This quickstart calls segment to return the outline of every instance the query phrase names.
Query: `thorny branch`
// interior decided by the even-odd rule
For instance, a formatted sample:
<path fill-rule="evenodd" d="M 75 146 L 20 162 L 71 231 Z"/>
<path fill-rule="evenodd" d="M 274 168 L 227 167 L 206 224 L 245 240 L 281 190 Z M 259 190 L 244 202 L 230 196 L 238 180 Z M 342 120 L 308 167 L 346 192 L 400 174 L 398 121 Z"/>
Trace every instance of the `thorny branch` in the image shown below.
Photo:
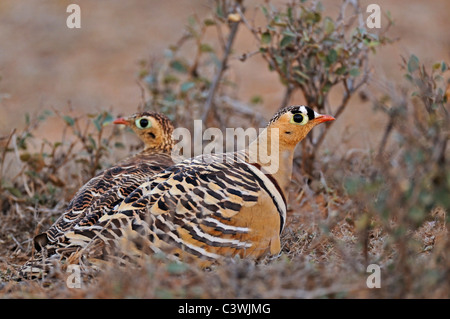
<path fill-rule="evenodd" d="M 216 74 L 210 87 L 207 99 L 205 103 L 202 120 L 205 124 L 213 109 L 214 97 L 222 77 L 225 70 L 227 69 L 229 56 L 230 55 L 234 40 L 236 36 L 240 21 L 236 21 L 234 22 L 230 22 L 231 26 L 224 52 L 222 59 Z M 241 12 L 245 10 L 240 3 L 236 3 L 236 12 Z"/>

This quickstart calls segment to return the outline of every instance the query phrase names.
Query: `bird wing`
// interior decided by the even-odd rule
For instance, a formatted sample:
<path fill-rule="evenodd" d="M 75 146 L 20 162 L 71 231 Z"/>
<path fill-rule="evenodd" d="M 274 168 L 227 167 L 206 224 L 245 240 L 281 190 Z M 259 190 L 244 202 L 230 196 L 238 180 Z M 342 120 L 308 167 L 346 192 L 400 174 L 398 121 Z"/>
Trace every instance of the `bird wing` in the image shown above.
<path fill-rule="evenodd" d="M 129 158 L 110 168 L 103 171 L 90 180 L 79 190 L 70 203 L 67 209 L 47 231 L 34 237 L 35 246 L 38 251 L 36 255 L 20 268 L 19 277 L 33 276 L 37 273 L 43 273 L 49 268 L 48 261 L 70 256 L 86 243 L 81 240 L 72 238 L 75 229 L 85 234 L 80 237 L 95 236 L 90 228 L 99 229 L 100 225 L 98 221 L 102 216 L 110 211 L 140 185 L 145 182 L 152 176 L 173 164 L 172 158 L 166 154 L 141 152 L 137 155 Z M 41 252 L 42 248 L 45 248 L 45 252 Z"/>
<path fill-rule="evenodd" d="M 103 171 L 90 180 L 81 188 L 70 202 L 68 207 L 62 216 L 49 228 L 45 234 L 48 242 L 53 243 L 68 231 L 77 225 L 81 226 L 94 225 L 104 213 L 110 211 L 119 202 L 128 196 L 131 192 L 148 178 L 161 171 L 173 164 L 171 157 L 165 154 L 149 154 L 141 153 L 124 161 L 115 166 Z"/>

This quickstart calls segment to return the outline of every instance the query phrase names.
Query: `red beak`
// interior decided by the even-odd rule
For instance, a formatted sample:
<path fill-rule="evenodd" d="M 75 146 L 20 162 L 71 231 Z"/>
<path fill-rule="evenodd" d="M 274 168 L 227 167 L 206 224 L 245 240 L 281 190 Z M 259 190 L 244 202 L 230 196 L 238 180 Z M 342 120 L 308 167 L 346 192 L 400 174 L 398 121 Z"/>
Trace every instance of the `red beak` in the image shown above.
<path fill-rule="evenodd" d="M 318 122 L 316 123 L 321 123 L 329 121 L 331 121 L 335 120 L 335 118 L 331 116 L 327 115 L 321 115 L 317 117 L 313 120 L 316 121 Z"/>
<path fill-rule="evenodd" d="M 128 125 L 129 123 L 126 119 L 122 118 L 118 118 L 112 122 L 114 123 L 112 124 L 121 124 Z"/>

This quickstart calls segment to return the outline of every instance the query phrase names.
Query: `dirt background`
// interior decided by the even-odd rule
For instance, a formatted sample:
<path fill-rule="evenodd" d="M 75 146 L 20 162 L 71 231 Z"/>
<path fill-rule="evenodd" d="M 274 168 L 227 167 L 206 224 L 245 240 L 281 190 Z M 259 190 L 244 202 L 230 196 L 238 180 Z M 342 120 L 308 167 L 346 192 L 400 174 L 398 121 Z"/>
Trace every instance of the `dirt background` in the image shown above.
<path fill-rule="evenodd" d="M 166 48 L 180 37 L 189 16 L 194 13 L 202 17 L 207 16 L 211 2 L 198 0 L 169 0 L 161 1 L 129 0 L 125 1 L 115 0 L 102 1 L 82 0 L 74 1 L 81 6 L 81 29 L 67 29 L 66 24 L 66 8 L 72 1 L 38 0 L 1 0 L 0 8 L 0 136 L 8 135 L 13 127 L 20 128 L 25 125 L 24 113 L 33 115 L 50 108 L 65 109 L 69 100 L 76 111 L 85 112 L 109 109 L 118 114 L 134 113 L 141 98 L 141 91 L 137 81 L 140 60 L 161 56 Z M 371 85 L 377 86 L 386 79 L 397 81 L 404 75 L 399 66 L 400 55 L 407 56 L 414 52 L 425 64 L 443 60 L 450 61 L 450 38 L 446 30 L 450 30 L 450 2 L 446 0 L 425 1 L 421 0 L 378 0 L 383 12 L 389 11 L 396 22 L 390 31 L 391 38 L 402 37 L 399 41 L 378 51 L 371 61 L 373 68 L 373 80 Z M 231 60 L 231 71 L 238 85 L 238 97 L 246 103 L 254 95 L 263 96 L 262 114 L 269 119 L 281 102 L 283 91 L 275 73 L 270 72 L 261 57 L 255 56 L 244 63 L 237 60 L 237 56 L 254 48 L 255 42 L 247 30 L 241 28 L 236 41 L 234 56 Z M 372 106 L 355 96 L 346 111 L 332 129 L 324 145 L 337 152 L 343 133 L 350 142 L 350 147 L 363 148 L 376 148 L 384 119 L 372 112 Z M 50 139 L 61 127 L 50 122 L 40 128 L 37 134 Z M 334 1 L 322 1 L 330 14 L 338 7 L 339 3 Z M 251 8 L 263 1 L 245 1 L 247 8 Z M 300 104 L 304 100 L 297 94 L 290 103 Z M 340 92 L 332 93 L 332 106 L 334 96 L 339 98 Z M 373 1 L 362 1 L 363 8 Z M 382 16 L 382 25 L 388 21 Z M 287 1 L 275 1 L 276 5 Z"/>

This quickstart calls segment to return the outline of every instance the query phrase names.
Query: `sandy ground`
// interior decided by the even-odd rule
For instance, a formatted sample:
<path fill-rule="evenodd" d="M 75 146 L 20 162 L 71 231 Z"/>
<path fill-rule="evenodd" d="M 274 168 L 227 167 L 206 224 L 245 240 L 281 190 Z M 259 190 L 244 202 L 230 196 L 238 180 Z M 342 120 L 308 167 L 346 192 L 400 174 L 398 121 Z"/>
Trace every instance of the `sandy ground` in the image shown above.
<path fill-rule="evenodd" d="M 124 1 L 116 0 L 101 1 L 83 0 L 71 1 L 80 4 L 82 29 L 67 29 L 66 24 L 68 1 L 40 0 L 1 0 L 0 5 L 0 95 L 0 136 L 8 134 L 12 128 L 24 126 L 24 113 L 36 114 L 52 107 L 64 110 L 69 100 L 76 111 L 85 112 L 95 110 L 112 109 L 113 113 L 125 114 L 134 112 L 141 98 L 140 88 L 136 81 L 139 68 L 139 61 L 162 55 L 166 47 L 178 40 L 189 16 L 195 13 L 202 17 L 207 14 L 210 2 L 197 0 L 167 0 L 163 1 L 131 0 Z M 450 21 L 448 17 L 450 2 L 446 0 L 425 1 L 421 0 L 378 0 L 383 11 L 389 11 L 396 22 L 391 31 L 391 38 L 402 37 L 398 42 L 380 50 L 372 60 L 374 85 L 385 79 L 399 80 L 404 74 L 399 67 L 400 55 L 407 56 L 412 52 L 420 57 L 422 62 L 431 63 L 437 60 L 450 60 L 450 38 L 445 31 L 450 29 Z M 250 50 L 255 43 L 248 32 L 242 28 L 237 39 L 231 69 L 239 87 L 237 96 L 245 102 L 255 95 L 263 96 L 262 114 L 268 119 L 279 106 L 284 88 L 279 84 L 276 74 L 270 73 L 262 58 L 257 56 L 243 63 L 234 58 Z M 375 148 L 383 125 L 383 117 L 372 113 L 372 106 L 355 96 L 341 118 L 335 125 L 325 144 L 332 151 L 338 150 L 342 134 L 347 134 L 351 148 Z M 49 123 L 38 131 L 44 137 L 50 137 L 60 128 Z M 328 10 L 332 11 L 339 5 L 334 1 L 323 1 Z M 299 94 L 292 99 L 292 103 L 299 104 L 304 101 Z M 246 1 L 247 7 L 250 8 L 261 1 Z M 337 90 L 332 96 L 332 100 L 341 96 Z M 373 1 L 362 1 L 363 8 Z M 382 24 L 387 22 L 383 16 Z"/>

